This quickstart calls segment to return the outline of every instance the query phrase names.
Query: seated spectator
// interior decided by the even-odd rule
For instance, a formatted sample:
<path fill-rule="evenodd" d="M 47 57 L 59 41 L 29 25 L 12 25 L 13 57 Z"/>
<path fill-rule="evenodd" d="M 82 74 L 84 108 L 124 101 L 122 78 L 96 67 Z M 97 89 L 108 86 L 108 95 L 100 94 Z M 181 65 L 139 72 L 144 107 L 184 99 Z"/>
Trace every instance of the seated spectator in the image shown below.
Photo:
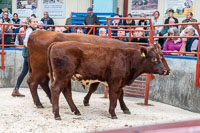
<path fill-rule="evenodd" d="M 186 17 L 187 18 L 183 20 L 182 23 L 188 23 L 193 22 L 197 22 L 197 20 L 193 18 L 191 17 L 193 17 L 193 13 L 191 12 L 187 12 Z M 188 25 L 182 25 L 180 31 L 182 32 L 187 26 Z"/>
<path fill-rule="evenodd" d="M 119 28 L 122 29 L 118 31 L 117 34 L 118 37 L 114 38 L 125 42 L 128 42 L 128 38 L 125 38 L 125 31 L 121 30 L 124 28 Z"/>
<path fill-rule="evenodd" d="M 44 25 L 54 25 L 54 22 L 52 18 L 50 18 L 47 11 L 44 12 L 44 17 L 40 20 L 42 21 Z M 53 29 L 53 27 L 51 27 L 45 26 L 44 28 L 45 30 L 49 30 L 52 31 Z"/>
<path fill-rule="evenodd" d="M 55 32 L 57 32 L 62 33 L 62 29 L 59 27 L 55 27 Z"/>
<path fill-rule="evenodd" d="M 193 27 L 192 25 L 187 25 L 187 27 L 183 30 L 182 31 L 180 34 L 180 36 L 184 36 L 185 32 L 185 29 L 188 27 Z M 195 32 L 195 34 L 199 35 L 196 29 L 194 28 Z"/>
<path fill-rule="evenodd" d="M 162 33 L 164 37 L 165 36 L 168 36 L 168 30 L 173 27 L 177 27 L 175 26 L 165 26 Z M 175 24 L 175 20 L 172 18 L 170 18 L 168 24 Z"/>
<path fill-rule="evenodd" d="M 43 24 L 42 20 L 41 22 L 40 20 L 37 25 L 38 28 L 36 29 L 41 30 L 45 30 Z"/>
<path fill-rule="evenodd" d="M 13 35 L 4 35 L 4 44 L 11 44 L 12 36 Z M 10 25 L 6 25 L 5 28 L 5 32 L 3 33 L 12 33 L 12 31 L 10 27 Z M 0 44 L 2 44 L 2 37 L 1 35 Z M 6 24 L 8 24 L 8 22 L 3 23 Z M 2 31 L 1 30 L 1 32 L 2 32 Z"/>
<path fill-rule="evenodd" d="M 128 19 L 123 21 L 123 25 L 128 26 L 136 25 L 135 24 L 135 20 L 130 20 Z M 127 18 L 132 18 L 132 16 L 133 15 L 129 14 L 128 13 Z"/>
<path fill-rule="evenodd" d="M 131 42 L 135 42 L 144 43 L 148 43 L 148 39 L 146 38 L 134 38 L 137 37 L 144 37 L 144 32 L 142 31 L 134 31 L 133 34 L 133 39 L 132 37 Z M 134 30 L 144 30 L 144 29 L 140 27 L 141 28 L 137 28 Z"/>
<path fill-rule="evenodd" d="M 1 20 L 1 24 L 2 23 L 8 22 L 6 23 L 11 23 L 11 21 L 9 17 L 8 18 L 8 14 L 9 13 L 5 12 L 4 11 L 3 16 Z"/>
<path fill-rule="evenodd" d="M 165 43 L 164 46 L 163 50 L 166 51 L 180 51 L 181 46 L 182 48 L 183 42 L 184 42 L 182 38 L 168 38 Z M 168 36 L 179 36 L 179 32 L 177 28 L 175 27 L 171 28 L 168 30 Z M 176 55 L 178 54 L 176 53 L 171 53 Z M 170 54 L 168 53 L 163 53 L 166 54 Z"/>
<path fill-rule="evenodd" d="M 15 24 L 21 24 L 21 20 L 18 18 L 18 14 L 16 13 L 13 14 L 12 23 Z M 12 26 L 13 32 L 14 33 L 16 33 L 14 34 L 19 33 L 20 26 L 14 25 Z M 14 40 L 15 42 L 16 35 L 14 35 Z"/>
<path fill-rule="evenodd" d="M 112 24 L 112 26 L 117 26 L 121 25 L 120 20 L 121 19 L 113 19 Z M 118 32 L 116 31 L 112 31 L 112 36 L 117 36 Z M 112 18 L 120 18 L 119 15 L 116 15 Z M 118 29 L 118 27 L 112 27 L 112 29 Z"/>
<path fill-rule="evenodd" d="M 84 21 L 84 25 L 95 25 L 93 24 L 98 25 L 100 24 L 98 19 L 96 15 L 94 13 L 93 15 L 93 10 L 90 6 L 87 10 L 88 14 L 89 15 L 85 16 Z M 88 33 L 89 32 L 91 28 L 85 27 L 86 29 L 86 33 Z M 92 34 L 93 34 L 93 30 L 89 33 Z"/>
<path fill-rule="evenodd" d="M 84 34 L 84 32 L 82 28 L 78 28 L 77 31 L 78 34 Z"/>
<path fill-rule="evenodd" d="M 66 21 L 65 25 L 72 25 L 71 21 L 72 15 L 72 13 L 71 13 L 69 18 L 66 19 Z M 64 27 L 66 30 L 62 32 L 67 33 L 71 33 L 71 27 Z"/>
<path fill-rule="evenodd" d="M 107 37 L 106 29 L 104 28 L 100 28 L 99 31 L 99 36 L 105 37 L 106 35 Z"/>
<path fill-rule="evenodd" d="M 149 25 L 148 21 L 146 20 L 139 20 L 138 25 L 140 25 L 144 26 Z M 140 18 L 146 18 L 146 14 L 142 13 L 140 14 Z M 150 28 L 146 27 L 143 27 L 144 30 L 148 30 Z M 148 32 L 143 33 L 147 36 L 148 34 Z"/>
<path fill-rule="evenodd" d="M 8 10 L 8 8 L 4 8 L 3 10 L 2 8 L 2 13 L 0 15 L 1 20 L 3 17 L 3 15 L 5 12 L 8 13 L 8 18 L 11 18 L 12 16 L 12 15 Z"/>
<path fill-rule="evenodd" d="M 198 48 L 198 38 L 188 38 L 183 41 L 185 41 L 181 48 L 181 51 L 186 52 L 196 52 Z M 185 30 L 185 34 L 183 35 L 188 36 L 197 36 L 197 34 L 195 34 L 195 29 L 192 27 L 187 27 Z"/>
<path fill-rule="evenodd" d="M 22 34 L 24 34 L 22 35 L 16 35 L 15 43 L 13 44 L 18 45 L 23 45 L 24 35 L 25 29 L 24 31 L 24 27 L 22 27 L 19 29 L 19 33 Z"/>

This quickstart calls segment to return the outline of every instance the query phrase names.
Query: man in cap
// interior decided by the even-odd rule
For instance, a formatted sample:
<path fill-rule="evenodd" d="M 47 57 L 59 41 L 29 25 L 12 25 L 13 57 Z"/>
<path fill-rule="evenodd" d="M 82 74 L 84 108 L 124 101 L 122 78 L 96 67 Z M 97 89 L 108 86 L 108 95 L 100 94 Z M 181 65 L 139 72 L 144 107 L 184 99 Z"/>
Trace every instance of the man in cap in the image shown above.
<path fill-rule="evenodd" d="M 100 24 L 98 19 L 96 15 L 94 13 L 93 15 L 93 10 L 90 6 L 87 10 L 88 14 L 89 15 L 85 16 L 84 20 L 84 24 L 87 25 L 95 25 L 93 24 L 98 25 Z M 87 27 L 86 33 L 87 32 L 88 33 L 90 29 L 90 28 Z M 93 31 L 91 31 L 90 34 L 93 34 Z"/>

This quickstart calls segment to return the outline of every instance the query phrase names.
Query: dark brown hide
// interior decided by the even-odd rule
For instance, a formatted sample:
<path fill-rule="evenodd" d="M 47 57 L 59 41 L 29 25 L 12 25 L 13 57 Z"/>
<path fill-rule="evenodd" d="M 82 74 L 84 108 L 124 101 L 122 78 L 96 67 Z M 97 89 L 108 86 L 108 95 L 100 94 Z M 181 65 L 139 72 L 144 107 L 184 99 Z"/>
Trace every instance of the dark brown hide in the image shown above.
<path fill-rule="evenodd" d="M 43 107 L 39 99 L 37 92 L 37 87 L 39 83 L 40 85 L 46 93 L 50 100 L 51 100 L 51 96 L 50 91 L 48 84 L 49 83 L 48 72 L 49 72 L 47 62 L 47 50 L 51 43 L 56 42 L 70 41 L 74 41 L 90 43 L 97 45 L 103 45 L 111 47 L 138 47 L 134 45 L 129 45 L 124 42 L 118 40 L 105 38 L 100 37 L 91 35 L 77 34 L 72 33 L 66 34 L 56 32 L 48 31 L 37 30 L 37 31 L 32 32 L 29 38 L 28 43 L 29 68 L 29 76 L 27 81 L 33 98 L 33 100 L 37 107 Z M 86 95 L 84 99 L 84 103 L 85 105 L 89 105 L 89 100 L 91 95 L 96 89 L 99 83 L 95 83 L 90 86 L 90 88 L 88 94 Z M 128 109 L 123 101 L 123 94 L 119 101 L 122 109 L 125 113 L 128 112 Z M 169 73 L 170 70 L 163 56 L 163 62 Z"/>
<path fill-rule="evenodd" d="M 100 45 L 96 45 L 88 43 L 84 43 L 73 41 L 68 41 L 64 42 L 58 42 L 54 43 L 49 47 L 48 54 L 49 68 L 52 81 L 51 91 L 52 97 L 53 111 L 55 115 L 55 119 L 60 119 L 58 102 L 60 93 L 64 90 L 69 90 L 65 87 L 71 82 L 70 80 L 77 74 L 81 75 L 78 80 L 97 80 L 108 83 L 110 104 L 109 111 L 111 115 L 111 118 L 117 118 L 115 112 L 115 108 L 117 104 L 117 99 L 119 99 L 122 92 L 122 88 L 126 85 L 130 85 L 140 74 L 145 73 L 162 74 L 167 72 L 166 68 L 163 64 L 161 60 L 162 58 L 158 51 L 157 46 L 146 47 L 128 48 L 124 48 L 112 47 Z M 53 80 L 53 72 L 54 74 L 55 80 Z M 69 105 L 73 106 L 73 103 L 69 103 Z M 67 95 L 66 97 L 72 97 Z"/>

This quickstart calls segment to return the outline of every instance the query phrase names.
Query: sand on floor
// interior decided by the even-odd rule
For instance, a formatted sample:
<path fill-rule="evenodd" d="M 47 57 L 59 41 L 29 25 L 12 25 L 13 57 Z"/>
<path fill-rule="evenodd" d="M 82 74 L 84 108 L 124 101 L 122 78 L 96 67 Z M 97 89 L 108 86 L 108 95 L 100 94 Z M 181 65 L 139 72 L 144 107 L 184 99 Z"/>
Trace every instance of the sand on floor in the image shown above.
<path fill-rule="evenodd" d="M 73 92 L 73 98 L 75 103 L 80 111 L 82 115 L 81 116 L 77 116 L 72 113 L 66 101 L 62 94 L 60 97 L 60 113 L 62 120 L 57 122 L 54 118 L 52 111 L 52 106 L 42 89 L 38 89 L 38 93 L 41 101 L 44 106 L 44 109 L 38 109 L 34 104 L 30 92 L 28 88 L 23 88 L 19 90 L 27 96 L 23 98 L 11 97 L 12 88 L 0 88 L 0 132 L 39 132 L 37 133 L 46 132 L 63 132 L 67 133 L 74 132 L 84 132 L 99 131 L 119 128 L 123 128 L 153 124 L 179 121 L 196 119 L 200 119 L 200 114 L 188 111 L 168 105 L 161 103 L 153 101 L 149 101 L 150 106 L 144 106 L 137 103 L 143 103 L 143 98 L 124 97 L 125 102 L 132 113 L 129 115 L 123 113 L 120 108 L 119 103 L 117 104 L 116 113 L 119 119 L 111 119 L 108 111 L 109 103 L 109 99 L 103 98 L 103 94 L 93 94 L 90 102 L 90 106 L 85 107 L 82 102 L 85 95 L 85 93 Z"/>

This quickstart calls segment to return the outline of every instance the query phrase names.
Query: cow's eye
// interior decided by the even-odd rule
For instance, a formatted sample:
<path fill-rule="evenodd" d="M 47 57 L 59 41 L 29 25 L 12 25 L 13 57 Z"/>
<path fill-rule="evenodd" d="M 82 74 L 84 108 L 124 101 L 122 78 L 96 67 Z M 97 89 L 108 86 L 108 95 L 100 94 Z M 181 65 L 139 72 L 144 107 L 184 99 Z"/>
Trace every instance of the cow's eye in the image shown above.
<path fill-rule="evenodd" d="M 152 58 L 152 62 L 157 62 L 159 60 L 156 58 Z"/>

